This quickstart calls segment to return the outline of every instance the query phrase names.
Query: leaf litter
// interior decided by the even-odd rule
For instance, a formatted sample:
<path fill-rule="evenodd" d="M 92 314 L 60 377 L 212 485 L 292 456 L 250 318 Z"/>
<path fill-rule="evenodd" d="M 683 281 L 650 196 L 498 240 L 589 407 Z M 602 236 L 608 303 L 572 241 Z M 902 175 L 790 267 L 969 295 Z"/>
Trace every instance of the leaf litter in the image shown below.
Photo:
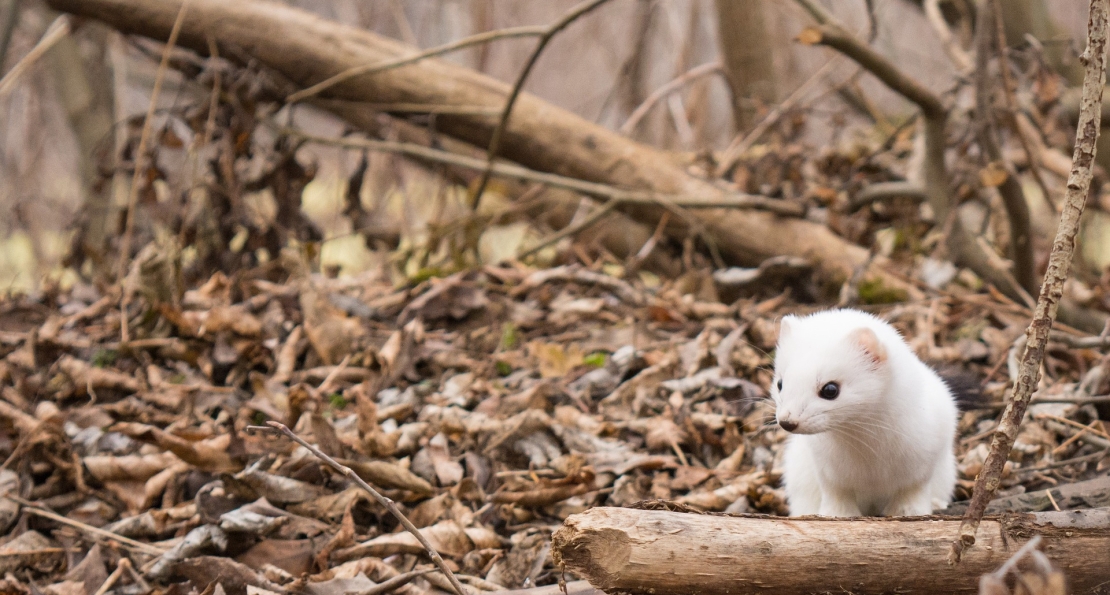
<path fill-rule="evenodd" d="M 37 326 L 4 332 L 0 444 L 7 456 L 0 474 L 1 569 L 14 591 L 41 584 L 47 593 L 96 593 L 114 575 L 109 593 L 202 592 L 216 575 L 224 593 L 306 592 L 324 595 L 371 592 L 379 585 L 409 595 L 451 590 L 431 568 L 421 545 L 372 499 L 301 446 L 247 427 L 279 420 L 395 501 L 473 593 L 550 584 L 560 577 L 550 558 L 550 534 L 566 516 L 598 505 L 627 506 L 656 498 L 710 511 L 786 513 L 778 466 L 784 435 L 773 423 L 773 408 L 764 400 L 779 315 L 806 308 L 771 293 L 705 305 L 665 284 L 654 287 L 574 265 L 536 271 L 519 265 L 482 269 L 400 289 L 370 274 L 351 281 L 308 275 L 281 284 L 248 275 L 216 276 L 184 294 L 179 306 L 133 306 L 134 340 L 119 343 L 120 313 L 93 290 L 40 297 L 34 304 L 50 312 Z M 964 413 L 961 423 L 959 499 L 966 498 L 982 462 L 1007 376 L 1005 364 L 1025 318 L 1020 307 L 971 294 L 884 309 L 922 356 L 984 378 L 985 407 Z M 1002 486 L 1010 496 L 1104 473 L 1110 437 L 1098 409 L 1106 404 L 1035 404 Z M 1065 399 L 1107 393 L 1106 357 L 1054 342 L 1039 398 Z"/>

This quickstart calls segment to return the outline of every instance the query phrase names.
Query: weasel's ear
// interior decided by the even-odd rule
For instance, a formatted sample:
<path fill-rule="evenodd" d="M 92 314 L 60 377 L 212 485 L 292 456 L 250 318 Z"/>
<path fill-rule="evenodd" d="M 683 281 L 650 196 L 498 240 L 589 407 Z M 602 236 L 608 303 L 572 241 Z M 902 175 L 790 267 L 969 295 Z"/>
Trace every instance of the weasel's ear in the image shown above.
<path fill-rule="evenodd" d="M 887 358 L 887 352 L 877 336 L 871 329 L 863 327 L 855 330 L 849 336 L 849 341 L 855 346 L 875 365 L 879 365 L 885 362 Z"/>
<path fill-rule="evenodd" d="M 791 333 L 792 326 L 797 319 L 794 315 L 786 315 L 780 321 L 778 337 L 780 341 Z"/>

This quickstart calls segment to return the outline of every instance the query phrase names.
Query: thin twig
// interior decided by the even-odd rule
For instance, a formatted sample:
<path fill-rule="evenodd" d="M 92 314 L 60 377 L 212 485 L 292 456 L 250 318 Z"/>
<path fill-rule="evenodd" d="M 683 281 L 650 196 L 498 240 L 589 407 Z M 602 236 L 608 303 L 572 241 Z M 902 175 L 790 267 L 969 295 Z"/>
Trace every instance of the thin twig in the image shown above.
<path fill-rule="evenodd" d="M 947 111 L 938 97 L 918 82 L 906 75 L 891 62 L 855 38 L 839 21 L 813 0 L 795 0 L 808 11 L 820 26 L 807 28 L 798 36 L 798 40 L 807 45 L 821 44 L 833 48 L 851 58 L 873 74 L 889 87 L 919 106 L 927 118 L 941 116 L 946 117 Z"/>
<path fill-rule="evenodd" d="M 972 499 L 965 514 L 949 557 L 950 562 L 958 562 L 963 551 L 975 543 L 975 536 L 987 505 L 998 488 L 1004 464 L 1008 458 L 1030 399 L 1038 383 L 1045 350 L 1070 268 L 1080 221 L 1085 205 L 1092 178 L 1092 170 L 1099 132 L 1106 60 L 1108 6 L 1110 0 L 1091 0 L 1086 49 L 1081 57 L 1085 70 L 1081 107 L 1072 166 L 1058 229 L 1033 317 L 1026 334 L 1029 338 L 1020 362 L 1020 372 L 993 438 L 990 451 L 977 478 Z"/>
<path fill-rule="evenodd" d="M 133 160 L 134 170 L 129 193 L 124 234 L 121 240 L 119 258 L 118 277 L 121 282 L 126 277 L 134 231 L 135 219 L 141 177 L 145 168 L 146 153 L 153 126 L 154 115 L 161 90 L 169 65 L 171 55 L 180 33 L 189 2 L 189 0 L 183 0 L 164 48 L 161 61 L 157 70 L 148 107 L 140 137 L 139 144 Z M 126 344 L 129 340 L 127 308 L 129 302 L 130 292 L 125 290 L 121 292 L 121 342 Z"/>
<path fill-rule="evenodd" d="M 788 201 L 760 196 L 735 193 L 721 198 L 708 198 L 686 195 L 676 195 L 644 191 L 626 190 L 603 184 L 532 170 L 518 165 L 506 163 L 494 163 L 490 175 L 525 180 L 571 191 L 586 195 L 629 204 L 656 204 L 691 209 L 714 208 L 746 208 L 764 210 L 787 216 L 799 217 L 804 215 L 804 207 Z M 488 163 L 484 160 L 410 143 L 352 138 L 335 138 L 312 135 L 293 128 L 275 128 L 278 133 L 291 135 L 309 142 L 362 150 L 366 149 L 407 155 L 411 157 L 478 171 L 486 170 Z"/>
<path fill-rule="evenodd" d="M 69 15 L 63 14 L 54 20 L 34 47 L 15 64 L 0 80 L 0 98 L 5 97 L 14 87 L 16 80 L 51 48 L 68 34 L 71 28 L 71 21 Z"/>
<path fill-rule="evenodd" d="M 1003 204 L 1010 228 L 1010 257 L 1013 262 L 1013 275 L 1024 290 L 1031 293 L 1036 290 L 1035 266 L 1031 236 L 1029 208 L 1024 195 L 1024 191 L 1011 164 L 1006 160 L 1000 145 L 992 104 L 992 87 L 989 69 L 990 56 L 995 45 L 991 43 L 994 30 L 990 0 L 979 0 L 976 34 L 975 91 L 977 135 L 981 150 L 990 163 L 985 165 L 1001 169 L 1004 177 L 996 188 Z M 1005 54 L 999 56 L 1000 69 L 1006 70 Z"/>
<path fill-rule="evenodd" d="M 923 7 L 927 19 L 940 39 L 945 52 L 956 67 L 958 73 L 963 76 L 969 75 L 974 67 L 970 56 L 957 42 L 944 18 L 939 5 L 939 0 L 924 0 Z"/>
<path fill-rule="evenodd" d="M 723 68 L 720 62 L 712 62 L 697 66 L 691 69 L 663 85 L 650 94 L 641 104 L 634 109 L 619 130 L 623 134 L 628 135 L 632 133 L 640 122 L 660 100 L 675 92 L 699 78 L 713 74 L 723 74 Z"/>
<path fill-rule="evenodd" d="M 37 504 L 7 493 L 4 497 L 23 506 L 25 511 L 78 529 L 89 534 L 103 538 L 110 539 L 152 555 L 159 556 L 165 553 L 166 549 L 151 544 L 140 542 L 130 538 L 68 518 L 45 509 Z"/>
<path fill-rule="evenodd" d="M 127 567 L 131 564 L 129 558 L 120 558 L 116 568 L 107 578 L 101 586 L 97 590 L 94 595 L 105 595 L 108 591 L 112 589 L 119 580 L 127 571 Z"/>
<path fill-rule="evenodd" d="M 896 198 L 907 198 L 917 202 L 928 202 L 928 196 L 924 188 L 916 183 L 908 181 L 891 181 L 875 183 L 863 188 L 850 199 L 846 207 L 846 211 L 853 212 L 871 203 Z"/>
<path fill-rule="evenodd" d="M 494 161 L 500 149 L 501 142 L 517 98 L 532 69 L 545 48 L 553 37 L 576 20 L 607 2 L 609 0 L 587 0 L 574 7 L 561 18 L 546 29 L 539 39 L 535 48 L 518 77 L 507 100 L 497 127 L 493 130 L 487 152 L 487 165 L 479 181 L 470 204 L 472 210 L 476 211 L 491 176 L 494 165 Z"/>
<path fill-rule="evenodd" d="M 399 510 L 394 502 L 377 491 L 350 468 L 341 464 L 296 434 L 285 425 L 275 421 L 269 421 L 267 426 L 251 426 L 247 429 L 267 431 L 277 431 L 309 450 L 315 456 L 346 477 L 372 496 L 378 504 L 386 508 L 421 545 L 426 551 L 432 561 L 451 584 L 457 595 L 469 595 L 457 578 L 428 540 L 410 520 Z"/>
<path fill-rule="evenodd" d="M 381 595 L 392 591 L 407 584 L 413 580 L 436 570 L 433 568 L 424 568 L 403 573 L 388 579 L 378 584 L 361 591 L 357 592 L 357 595 Z"/>
<path fill-rule="evenodd" d="M 524 26 L 484 32 L 413 54 L 413 55 L 368 65 L 353 67 L 309 87 L 291 94 L 286 99 L 286 103 L 297 103 L 314 96 L 338 84 L 359 76 L 379 73 L 418 62 L 425 59 L 438 56 L 469 47 L 502 39 L 540 36 L 546 34 L 548 28 L 541 26 Z"/>
<path fill-rule="evenodd" d="M 1110 455 L 1110 449 L 1106 449 L 1086 455 L 1033 467 L 1021 469 L 1017 469 L 1013 472 L 1017 474 L 1033 473 L 1045 471 L 1076 464 L 1086 463 L 1100 460 Z"/>
<path fill-rule="evenodd" d="M 1027 542 L 997 570 L 992 574 L 998 579 L 1004 578 L 1011 570 L 1015 568 L 1017 563 L 1023 558 L 1038 548 L 1042 540 L 1041 535 L 1036 535 Z"/>
<path fill-rule="evenodd" d="M 824 78 L 838 62 L 835 57 L 828 61 L 785 99 L 777 105 L 754 127 L 746 134 L 742 136 L 738 135 L 730 144 L 723 153 L 720 159 L 721 164 L 720 171 L 727 172 L 731 170 L 740 159 L 763 134 L 782 118 L 782 116 L 792 109 L 809 90 Z"/>
<path fill-rule="evenodd" d="M 546 247 L 555 243 L 566 237 L 576 234 L 590 227 L 599 221 L 605 216 L 614 210 L 620 201 L 609 201 L 601 206 L 588 216 L 577 222 L 571 224 L 539 241 L 538 243 L 522 251 L 517 256 L 517 260 L 522 260 Z"/>

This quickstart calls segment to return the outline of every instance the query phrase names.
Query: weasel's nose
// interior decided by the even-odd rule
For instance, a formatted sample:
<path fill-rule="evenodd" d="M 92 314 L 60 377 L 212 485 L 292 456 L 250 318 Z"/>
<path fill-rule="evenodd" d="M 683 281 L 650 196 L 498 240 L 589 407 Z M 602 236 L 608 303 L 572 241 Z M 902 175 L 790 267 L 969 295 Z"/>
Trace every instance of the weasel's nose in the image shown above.
<path fill-rule="evenodd" d="M 798 423 L 796 422 L 785 420 L 779 420 L 778 422 L 781 427 L 788 432 L 792 432 L 798 428 Z"/>

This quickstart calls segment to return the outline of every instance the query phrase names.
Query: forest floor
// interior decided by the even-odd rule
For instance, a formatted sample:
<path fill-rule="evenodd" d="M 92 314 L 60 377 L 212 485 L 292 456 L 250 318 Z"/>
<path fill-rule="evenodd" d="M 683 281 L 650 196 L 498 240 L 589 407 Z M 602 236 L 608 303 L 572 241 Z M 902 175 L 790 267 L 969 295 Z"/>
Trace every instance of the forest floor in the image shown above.
<path fill-rule="evenodd" d="M 120 294 L 79 286 L 70 291 L 9 300 L 0 307 L 0 448 L 6 459 L 0 471 L 0 524 L 6 533 L 0 552 L 0 591 L 60 595 L 102 592 L 141 593 L 154 583 L 180 593 L 204 591 L 216 574 L 228 594 L 256 588 L 334 595 L 367 589 L 399 574 L 405 595 L 450 591 L 444 577 L 432 571 L 420 546 L 368 495 L 305 449 L 278 435 L 249 428 L 279 420 L 392 498 L 475 592 L 553 584 L 561 576 L 550 556 L 550 535 L 568 515 L 596 506 L 629 506 L 648 499 L 670 500 L 699 510 L 782 515 L 788 512 L 780 482 L 780 456 L 785 434 L 773 421 L 773 407 L 766 399 L 779 317 L 820 307 L 797 302 L 790 290 L 758 285 L 724 303 L 705 275 L 660 282 L 610 266 L 488 267 L 400 287 L 372 275 L 338 278 L 285 272 L 275 263 L 229 276 L 217 274 L 179 299 L 151 309 L 139 296 L 129 302 L 128 343 L 121 343 Z M 969 373 L 982 388 L 983 401 L 960 419 L 958 500 L 967 498 L 985 456 L 1019 339 L 1031 312 L 1002 298 L 967 291 L 936 293 L 922 301 L 869 308 L 896 326 L 925 360 Z M 1002 483 L 1003 495 L 1041 490 L 1105 473 L 1110 436 L 1099 415 L 1109 380 L 1098 341 L 1064 330 L 1049 346 L 1041 389 L 1033 404 Z"/>

